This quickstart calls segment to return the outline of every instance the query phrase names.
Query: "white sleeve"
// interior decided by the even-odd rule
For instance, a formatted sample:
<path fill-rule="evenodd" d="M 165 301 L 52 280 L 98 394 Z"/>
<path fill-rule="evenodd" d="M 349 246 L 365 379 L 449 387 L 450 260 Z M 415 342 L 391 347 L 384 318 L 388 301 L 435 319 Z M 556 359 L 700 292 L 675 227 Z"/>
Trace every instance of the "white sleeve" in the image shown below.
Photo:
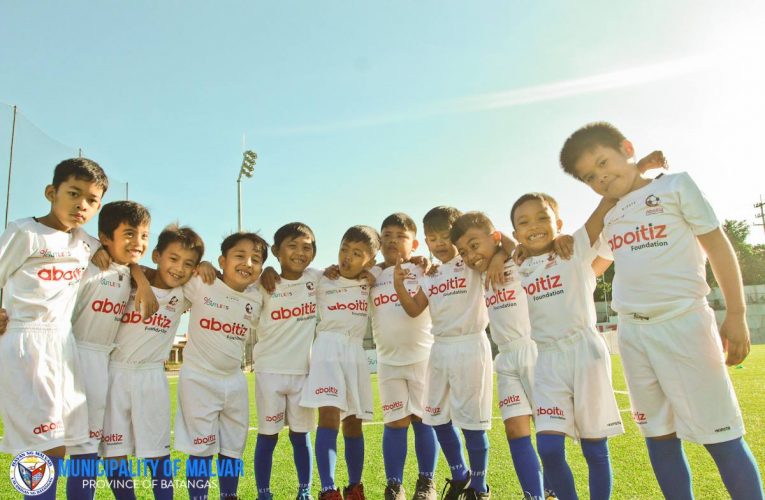
<path fill-rule="evenodd" d="M 594 246 L 597 252 L 597 256 L 611 261 L 615 260 L 613 254 L 607 241 L 605 236 L 605 232 L 601 232 L 599 237 Z"/>
<path fill-rule="evenodd" d="M 683 172 L 676 175 L 676 190 L 680 209 L 683 217 L 688 224 L 695 235 L 699 235 L 708 233 L 718 228 L 720 224 L 710 204 L 696 184 L 687 173 Z"/>
<path fill-rule="evenodd" d="M 193 306 L 197 299 L 200 294 L 200 289 L 205 285 L 202 280 L 199 276 L 193 276 L 187 283 L 182 286 L 183 293 L 186 300 L 189 304 Z"/>
<path fill-rule="evenodd" d="M 34 234 L 28 231 L 22 231 L 15 223 L 9 223 L 7 229 L 0 237 L 0 287 L 4 287 L 11 275 L 13 275 L 35 251 L 35 238 Z"/>
<path fill-rule="evenodd" d="M 602 233 L 594 245 L 590 245 L 590 239 L 586 227 L 583 226 L 573 234 L 574 244 L 573 259 L 575 259 L 590 266 L 592 262 L 599 253 L 599 243 L 602 238 Z"/>

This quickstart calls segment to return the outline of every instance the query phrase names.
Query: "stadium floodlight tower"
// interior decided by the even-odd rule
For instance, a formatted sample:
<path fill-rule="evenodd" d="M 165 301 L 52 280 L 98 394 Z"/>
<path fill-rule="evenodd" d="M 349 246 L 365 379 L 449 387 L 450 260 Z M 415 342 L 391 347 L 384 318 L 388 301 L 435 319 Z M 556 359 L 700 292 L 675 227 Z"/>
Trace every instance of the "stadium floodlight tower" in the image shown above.
<path fill-rule="evenodd" d="M 241 181 L 243 176 L 249 178 L 253 176 L 255 166 L 257 158 L 257 153 L 251 150 L 248 150 L 243 153 L 243 159 L 237 180 L 237 195 L 238 231 L 241 232 L 242 228 L 242 213 L 241 190 Z"/>

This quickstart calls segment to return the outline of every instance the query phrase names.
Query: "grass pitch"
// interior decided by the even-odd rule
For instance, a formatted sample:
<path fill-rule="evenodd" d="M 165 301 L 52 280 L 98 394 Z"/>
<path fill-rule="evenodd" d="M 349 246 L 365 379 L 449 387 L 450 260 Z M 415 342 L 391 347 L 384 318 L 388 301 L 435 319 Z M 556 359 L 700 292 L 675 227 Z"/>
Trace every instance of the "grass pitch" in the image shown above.
<path fill-rule="evenodd" d="M 661 493 L 652 472 L 643 439 L 629 415 L 629 404 L 619 356 L 613 356 L 613 378 L 617 401 L 622 410 L 626 433 L 610 440 L 610 450 L 614 473 L 613 499 L 650 499 L 661 498 Z M 753 350 L 742 367 L 729 369 L 741 405 L 748 433 L 746 439 L 760 465 L 765 464 L 765 399 L 762 395 L 762 382 L 765 378 L 765 345 L 753 346 Z M 493 428 L 489 431 L 490 451 L 488 481 L 495 499 L 521 498 L 520 489 L 513 467 L 501 419 L 495 405 Z M 363 480 L 369 500 L 382 498 L 385 480 L 382 452 L 382 421 L 375 375 L 373 385 L 376 403 L 374 420 L 364 426 L 366 454 Z M 687 443 L 685 447 L 692 470 L 695 497 L 702 499 L 720 499 L 728 497 L 713 461 L 703 446 Z M 296 496 L 297 480 L 286 429 L 281 435 L 275 452 L 272 479 L 272 489 L 276 500 L 292 499 Z M 253 459 L 257 421 L 253 387 L 250 387 L 251 428 L 245 454 L 245 476 L 240 479 L 239 494 L 242 499 L 256 499 L 256 490 L 253 469 Z M 567 439 L 567 454 L 581 499 L 587 497 L 587 467 L 578 445 Z M 16 499 L 21 497 L 11 485 L 7 474 L 12 456 L 0 454 L 0 470 L 5 478 L 0 478 L 0 499 Z M 412 431 L 410 434 L 404 486 L 409 497 L 413 491 L 417 470 Z M 338 437 L 338 450 L 337 485 L 347 483 L 342 436 Z M 440 455 L 436 477 L 438 488 L 442 486 L 448 471 L 445 460 Z M 170 385 L 173 417 L 175 413 L 177 377 L 170 376 Z M 153 499 L 151 489 L 139 486 L 136 493 L 139 499 Z M 114 498 L 108 489 L 100 488 L 97 492 L 96 499 Z M 59 480 L 57 498 L 65 498 L 65 480 Z M 184 488 L 176 488 L 175 499 L 189 498 Z M 210 498 L 217 498 L 217 482 L 211 479 Z M 318 473 L 314 470 L 314 496 L 318 498 Z M 178 458 L 185 462 L 186 456 L 174 452 L 172 458 Z M 254 376 L 247 374 L 250 386 L 254 385 Z"/>

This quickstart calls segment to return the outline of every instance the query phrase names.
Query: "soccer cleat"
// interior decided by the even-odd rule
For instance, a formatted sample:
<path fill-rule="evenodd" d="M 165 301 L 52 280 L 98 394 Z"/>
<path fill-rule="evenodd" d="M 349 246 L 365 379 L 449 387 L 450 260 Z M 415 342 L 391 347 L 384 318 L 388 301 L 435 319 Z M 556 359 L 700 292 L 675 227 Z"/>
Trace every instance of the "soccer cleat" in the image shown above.
<path fill-rule="evenodd" d="M 487 492 L 477 492 L 471 488 L 465 488 L 458 498 L 461 500 L 489 500 L 491 497 L 490 491 L 487 486 Z"/>
<path fill-rule="evenodd" d="M 345 500 L 366 500 L 366 499 L 362 482 L 357 484 L 349 486 L 344 488 L 343 492 L 343 496 Z"/>
<path fill-rule="evenodd" d="M 331 489 L 333 490 L 328 490 L 320 494 L 319 500 L 343 500 L 343 497 L 338 489 Z"/>
<path fill-rule="evenodd" d="M 544 498 L 547 500 L 554 500 L 558 498 L 554 491 L 547 489 L 544 492 Z"/>
<path fill-rule="evenodd" d="M 446 479 L 446 482 L 442 491 L 441 500 L 458 500 L 461 498 L 461 494 L 465 491 L 466 487 L 469 482 L 469 474 L 466 479 L 461 481 L 452 479 Z"/>
<path fill-rule="evenodd" d="M 426 476 L 420 475 L 418 478 L 412 500 L 437 500 L 437 493 L 433 479 Z"/>
<path fill-rule="evenodd" d="M 386 500 L 406 500 L 405 492 L 403 486 L 399 483 L 390 483 L 385 487 L 384 498 Z"/>
<path fill-rule="evenodd" d="M 309 488 L 300 488 L 297 495 L 296 500 L 313 500 L 313 496 L 312 498 Z"/>

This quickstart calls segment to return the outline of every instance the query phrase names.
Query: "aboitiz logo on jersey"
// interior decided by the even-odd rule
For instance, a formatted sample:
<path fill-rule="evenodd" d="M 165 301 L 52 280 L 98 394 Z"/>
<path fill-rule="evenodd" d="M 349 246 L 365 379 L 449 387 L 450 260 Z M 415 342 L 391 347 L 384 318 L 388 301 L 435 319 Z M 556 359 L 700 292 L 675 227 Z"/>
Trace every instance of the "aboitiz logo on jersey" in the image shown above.
<path fill-rule="evenodd" d="M 457 277 L 449 279 L 445 282 L 438 285 L 431 285 L 428 289 L 428 296 L 432 296 L 448 292 L 450 292 L 468 288 L 467 287 L 466 278 L 455 278 Z"/>
<path fill-rule="evenodd" d="M 286 308 L 282 307 L 271 312 L 271 319 L 275 321 L 281 320 L 285 320 L 293 318 L 297 318 L 299 319 L 311 315 L 315 315 L 316 311 L 316 303 L 303 303 L 302 305 L 291 308 Z"/>
<path fill-rule="evenodd" d="M 610 248 L 613 252 L 625 245 L 630 245 L 630 250 L 634 251 L 652 247 L 660 247 L 669 245 L 666 241 L 657 241 L 668 238 L 666 231 L 667 226 L 663 224 L 655 225 L 651 223 L 647 225 L 641 224 L 641 227 L 636 227 L 634 231 L 628 231 L 620 235 L 618 234 L 611 237 L 608 242 Z"/>
<path fill-rule="evenodd" d="M 516 303 L 516 291 L 513 289 L 508 290 L 506 289 L 501 289 L 494 292 L 491 296 L 486 298 L 486 306 L 490 307 L 494 306 L 498 304 L 504 304 L 508 303 L 512 304 Z"/>
<path fill-rule="evenodd" d="M 35 451 L 26 451 L 15 456 L 10 466 L 10 480 L 15 489 L 24 495 L 33 496 L 41 495 L 51 487 L 54 481 L 54 466 L 52 460 L 42 453 Z"/>
<path fill-rule="evenodd" d="M 328 310 L 333 311 L 345 310 L 366 312 L 368 309 L 368 302 L 360 299 L 350 303 L 344 303 L 338 302 L 334 305 L 328 306 Z"/>
<path fill-rule="evenodd" d="M 53 265 L 51 268 L 43 268 L 39 270 L 37 274 L 40 279 L 44 281 L 56 281 L 79 282 L 84 268 L 76 268 L 68 270 L 64 270 L 60 269 Z"/>
<path fill-rule="evenodd" d="M 543 277 L 537 277 L 534 282 L 522 286 L 523 287 L 527 295 L 535 301 L 552 296 L 564 293 L 562 280 L 560 275 L 547 275 Z"/>
<path fill-rule="evenodd" d="M 231 323 L 224 323 L 212 317 L 208 318 L 200 318 L 199 324 L 201 328 L 209 331 L 235 335 L 239 337 L 243 337 L 246 336 L 249 330 L 245 325 L 233 322 Z"/>
<path fill-rule="evenodd" d="M 114 315 L 118 316 L 122 316 L 125 311 L 127 303 L 124 301 L 117 303 L 110 301 L 108 298 L 95 300 L 91 304 L 91 309 L 95 312 Z"/>
<path fill-rule="evenodd" d="M 121 323 L 143 323 L 144 325 L 156 327 L 166 330 L 171 326 L 171 319 L 161 314 L 155 314 L 148 318 L 144 319 L 138 311 L 124 313 L 121 319 Z"/>

